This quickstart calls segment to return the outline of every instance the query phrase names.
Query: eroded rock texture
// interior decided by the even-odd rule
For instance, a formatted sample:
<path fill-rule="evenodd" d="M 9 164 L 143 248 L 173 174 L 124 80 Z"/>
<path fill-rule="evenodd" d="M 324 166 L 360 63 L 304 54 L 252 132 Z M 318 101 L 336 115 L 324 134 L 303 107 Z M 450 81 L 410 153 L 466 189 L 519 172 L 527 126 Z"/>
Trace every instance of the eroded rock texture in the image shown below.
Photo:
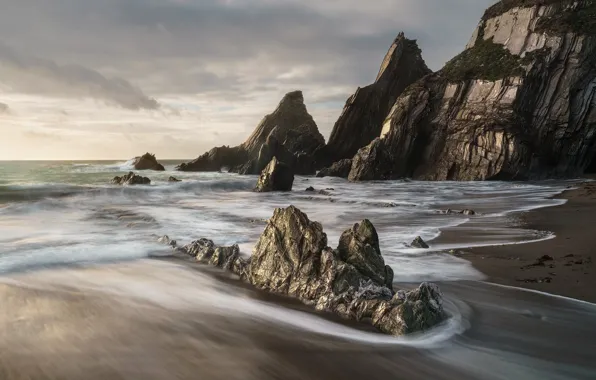
<path fill-rule="evenodd" d="M 331 177 L 348 178 L 352 165 L 352 159 L 344 159 L 337 162 L 333 163 L 330 167 L 324 168 L 319 171 L 316 176 L 319 177 Z"/>
<path fill-rule="evenodd" d="M 394 292 L 392 287 L 393 271 L 385 264 L 380 251 L 377 233 L 371 222 L 366 219 L 343 233 L 337 250 L 327 247 L 327 237 L 320 223 L 311 221 L 297 208 L 291 206 L 284 209 L 276 209 L 254 249 L 251 258 L 242 258 L 237 247 L 217 247 L 212 241 L 205 239 L 197 240 L 182 249 L 200 261 L 232 271 L 259 289 L 296 298 L 319 310 L 337 313 L 345 318 L 361 321 L 368 320 L 379 330 L 388 334 L 401 335 L 429 329 L 444 321 L 447 316 L 443 308 L 441 292 L 436 285 L 425 283 L 415 290 Z"/>
<path fill-rule="evenodd" d="M 129 173 L 123 176 L 117 176 L 112 179 L 111 183 L 119 185 L 147 185 L 151 183 L 151 181 L 149 178 L 137 175 L 133 172 L 129 172 Z"/>
<path fill-rule="evenodd" d="M 256 185 L 255 191 L 260 192 L 283 191 L 291 191 L 294 180 L 294 174 L 291 167 L 282 162 L 278 161 L 276 157 L 273 158 L 261 173 Z"/>
<path fill-rule="evenodd" d="M 371 147 L 363 148 L 357 156 L 366 156 L 359 165 L 353 164 L 350 180 L 362 180 L 407 177 L 430 180 L 536 179 L 551 177 L 567 177 L 580 175 L 593 164 L 596 152 L 596 4 L 595 0 L 573 1 L 507 0 L 496 4 L 487 11 L 464 52 L 449 62 L 441 71 L 429 75 L 407 88 L 396 101 L 383 125 L 379 141 L 371 144 L 383 149 L 384 153 L 370 154 Z"/>
<path fill-rule="evenodd" d="M 312 154 L 326 144 L 324 138 L 320 133 L 314 120 L 307 110 L 301 91 L 294 91 L 285 95 L 274 112 L 264 117 L 254 131 L 244 143 L 236 147 L 222 147 L 214 148 L 193 161 L 179 165 L 177 169 L 184 171 L 216 171 L 226 168 L 242 174 L 259 174 L 271 160 L 275 156 L 290 166 L 298 174 L 314 174 L 315 169 Z"/>
<path fill-rule="evenodd" d="M 143 155 L 134 159 L 133 167 L 137 170 L 147 170 L 164 171 L 165 169 L 157 160 L 154 154 L 147 153 Z"/>
<path fill-rule="evenodd" d="M 356 93 L 348 99 L 341 115 L 335 125 L 330 136 L 329 142 L 318 160 L 325 166 L 341 159 L 351 158 L 358 150 L 379 136 L 383 122 L 396 99 L 406 87 L 431 72 L 422 58 L 420 49 L 415 41 L 405 38 L 404 34 L 400 33 L 391 46 L 382 63 L 376 79 L 374 83 L 365 87 L 357 89 Z"/>

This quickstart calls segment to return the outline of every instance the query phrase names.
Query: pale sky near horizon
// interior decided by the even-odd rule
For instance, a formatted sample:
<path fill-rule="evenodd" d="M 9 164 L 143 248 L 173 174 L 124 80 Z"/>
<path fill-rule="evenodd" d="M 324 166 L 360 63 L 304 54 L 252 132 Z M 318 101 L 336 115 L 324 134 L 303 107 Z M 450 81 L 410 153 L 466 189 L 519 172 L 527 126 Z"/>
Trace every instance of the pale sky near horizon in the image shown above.
<path fill-rule="evenodd" d="M 243 141 L 265 115 L 273 111 L 284 93 L 298 89 L 303 91 L 307 107 L 326 139 L 346 100 L 358 86 L 365 86 L 374 80 L 383 57 L 396 35 L 403 30 L 408 38 L 417 39 L 427 64 L 435 71 L 465 47 L 484 10 L 495 0 L 223 0 L 0 0 L 0 160 L 41 159 L 125 159 L 150 151 L 160 159 L 196 157 L 215 145 L 235 145 Z"/>

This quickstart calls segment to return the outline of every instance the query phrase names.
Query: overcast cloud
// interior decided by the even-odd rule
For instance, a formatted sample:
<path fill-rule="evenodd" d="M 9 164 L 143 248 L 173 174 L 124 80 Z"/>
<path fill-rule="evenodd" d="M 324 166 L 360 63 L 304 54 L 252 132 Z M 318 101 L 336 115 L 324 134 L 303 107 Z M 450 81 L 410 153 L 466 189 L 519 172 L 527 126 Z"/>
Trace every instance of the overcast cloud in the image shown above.
<path fill-rule="evenodd" d="M 194 157 L 214 144 L 240 143 L 264 115 L 272 110 L 285 92 L 302 89 L 309 109 L 326 138 L 346 99 L 355 89 L 373 81 L 383 56 L 398 32 L 403 30 L 409 38 L 417 39 L 429 66 L 436 70 L 465 46 L 484 9 L 495 1 L 487 0 L 284 0 L 0 0 L 0 101 L 11 105 L 11 113 L 0 118 L 0 129 L 7 125 L 24 131 L 13 136 L 19 143 L 46 144 L 44 158 L 52 158 L 52 145 L 62 156 L 58 142 L 67 133 L 42 120 L 33 127 L 30 113 L 41 107 L 48 113 L 66 111 L 61 117 L 71 125 L 94 125 L 92 130 L 82 128 L 75 134 L 68 132 L 68 140 L 89 138 L 89 145 L 82 155 L 74 150 L 71 158 L 124 158 L 146 150 L 146 144 L 161 157 Z M 144 122 L 113 132 L 123 112 L 142 113 Z M 116 137 L 128 142 L 115 151 L 111 142 Z M 71 112 L 81 106 L 90 113 Z M 149 115 L 155 118 L 150 130 L 147 121 Z M 5 157 L 0 147 L 0 159 L 29 157 Z M 167 143 L 161 138 L 155 128 L 168 138 Z M 160 118 L 168 114 L 167 124 Z M 53 135 L 45 141 L 43 135 Z M 29 154 L 25 148 L 20 155 Z"/>

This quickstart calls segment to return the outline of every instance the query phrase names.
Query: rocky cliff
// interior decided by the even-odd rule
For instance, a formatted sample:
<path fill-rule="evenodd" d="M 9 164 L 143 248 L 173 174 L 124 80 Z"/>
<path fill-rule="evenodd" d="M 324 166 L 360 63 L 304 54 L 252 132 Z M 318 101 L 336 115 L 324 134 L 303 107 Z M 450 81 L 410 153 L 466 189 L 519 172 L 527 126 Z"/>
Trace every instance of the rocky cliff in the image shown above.
<path fill-rule="evenodd" d="M 397 98 L 406 87 L 431 72 L 421 57 L 421 52 L 416 42 L 405 38 L 404 34 L 400 33 L 391 46 L 382 63 L 378 74 L 374 83 L 359 89 L 348 99 L 341 115 L 335 125 L 330 136 L 329 143 L 322 153 L 323 157 L 319 160 L 326 166 L 341 159 L 350 158 L 362 147 L 366 145 L 380 134 L 382 123 Z"/>
<path fill-rule="evenodd" d="M 354 156 L 350 179 L 357 180 L 409 177 L 430 180 L 530 179 L 581 175 L 585 170 L 596 170 L 596 0 L 503 0 L 487 10 L 465 51 L 452 60 L 440 71 L 426 76 L 409 87 L 398 97 L 384 122 L 378 138 Z"/>
<path fill-rule="evenodd" d="M 235 147 L 217 147 L 208 152 L 191 162 L 180 165 L 177 169 L 184 171 L 218 171 L 225 167 L 242 174 L 259 174 L 275 156 L 292 167 L 299 174 L 314 174 L 311 157 L 314 152 L 326 144 L 324 138 L 320 133 L 314 120 L 307 110 L 301 91 L 294 91 L 285 95 L 274 112 L 264 117 L 254 131 L 244 143 Z"/>

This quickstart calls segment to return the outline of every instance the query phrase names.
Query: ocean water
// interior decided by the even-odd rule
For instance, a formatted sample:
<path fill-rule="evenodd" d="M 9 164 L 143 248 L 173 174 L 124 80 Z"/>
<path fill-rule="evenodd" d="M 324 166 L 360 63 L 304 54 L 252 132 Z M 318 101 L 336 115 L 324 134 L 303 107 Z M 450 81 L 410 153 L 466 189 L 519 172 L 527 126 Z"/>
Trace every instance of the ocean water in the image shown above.
<path fill-rule="evenodd" d="M 371 379 L 413 372 L 400 378 L 548 379 L 593 378 L 596 354 L 585 351 L 596 336 L 596 308 L 591 304 L 482 283 L 484 277 L 466 261 L 448 254 L 446 250 L 495 244 L 519 244 L 553 237 L 548 231 L 533 231 L 514 224 L 517 211 L 557 205 L 565 201 L 550 198 L 574 183 L 556 181 L 540 183 L 474 182 L 474 183 L 416 181 L 349 183 L 343 179 L 296 177 L 292 193 L 253 193 L 256 177 L 228 173 L 174 173 L 173 168 L 179 162 L 164 162 L 166 172 L 142 172 L 153 180 L 150 186 L 111 186 L 110 179 L 131 170 L 131 162 L 0 162 L 0 281 L 6 311 L 0 316 L 3 331 L 11 331 L 24 314 L 31 325 L 45 332 L 51 317 L 52 334 L 30 334 L 15 329 L 2 344 L 24 348 L 21 357 L 67 363 L 53 370 L 59 373 L 69 367 L 73 357 L 83 363 L 96 354 L 97 345 L 114 347 L 114 341 L 131 333 L 133 324 L 147 327 L 131 336 L 127 343 L 119 342 L 122 352 L 107 348 L 105 365 L 124 378 L 193 378 L 171 372 L 165 377 L 157 376 L 172 363 L 195 374 L 196 364 L 167 345 L 176 340 L 198 340 L 187 350 L 209 356 L 215 347 L 225 354 L 231 346 L 260 342 L 263 337 L 304 354 L 314 347 L 322 353 L 308 360 L 322 360 L 327 352 L 372 351 L 367 358 L 334 359 L 340 367 L 328 373 L 350 378 L 348 368 L 358 362 Z M 221 245 L 238 244 L 248 257 L 273 209 L 293 204 L 314 220 L 321 222 L 333 248 L 342 232 L 366 217 L 376 226 L 386 263 L 392 266 L 397 285 L 410 286 L 421 281 L 438 281 L 445 294 L 452 319 L 426 334 L 396 339 L 318 314 L 283 300 L 269 299 L 202 265 L 190 266 L 159 259 L 171 252 L 156 241 L 165 234 L 183 244 L 205 236 Z M 263 364 L 275 353 L 268 343 L 231 358 L 219 357 L 203 369 L 203 378 L 329 378 L 311 373 L 297 358 L 277 358 L 291 367 L 291 376 L 277 365 L 265 371 L 234 372 L 229 365 L 258 360 L 250 356 L 261 352 Z M 179 331 L 160 332 L 152 349 L 140 342 L 167 321 L 169 327 L 190 324 L 195 327 L 181 339 Z M 443 229 L 458 230 L 458 240 L 448 244 L 433 244 Z M 407 246 L 417 235 L 430 243 L 430 250 L 412 249 Z M 62 301 L 65 292 L 99 298 L 54 302 L 59 293 Z M 476 215 L 445 214 L 445 210 L 475 209 Z M 159 346 L 163 361 L 170 356 L 158 369 L 154 357 Z M 326 195 L 304 191 L 309 186 L 329 192 Z M 384 363 L 387 353 L 398 358 L 390 364 Z M 92 317 L 99 321 L 92 325 L 78 325 Z M 167 179 L 172 174 L 183 181 L 170 184 Z M 415 362 L 403 361 L 404 355 L 417 355 Z M 573 348 L 558 346 L 551 339 L 573 345 Z M 144 372 L 132 363 L 147 362 Z M 115 322 L 111 313 L 128 316 Z M 77 378 L 73 369 L 62 378 Z M 88 331 L 88 340 L 81 340 L 82 331 Z M 122 327 L 120 338 L 110 335 Z M 152 313 L 134 313 L 149 308 Z M 90 346 L 98 337 L 105 340 Z M 24 293 L 15 297 L 14 288 Z M 295 337 L 287 332 L 301 332 Z M 54 347 L 48 352 L 40 347 Z"/>

